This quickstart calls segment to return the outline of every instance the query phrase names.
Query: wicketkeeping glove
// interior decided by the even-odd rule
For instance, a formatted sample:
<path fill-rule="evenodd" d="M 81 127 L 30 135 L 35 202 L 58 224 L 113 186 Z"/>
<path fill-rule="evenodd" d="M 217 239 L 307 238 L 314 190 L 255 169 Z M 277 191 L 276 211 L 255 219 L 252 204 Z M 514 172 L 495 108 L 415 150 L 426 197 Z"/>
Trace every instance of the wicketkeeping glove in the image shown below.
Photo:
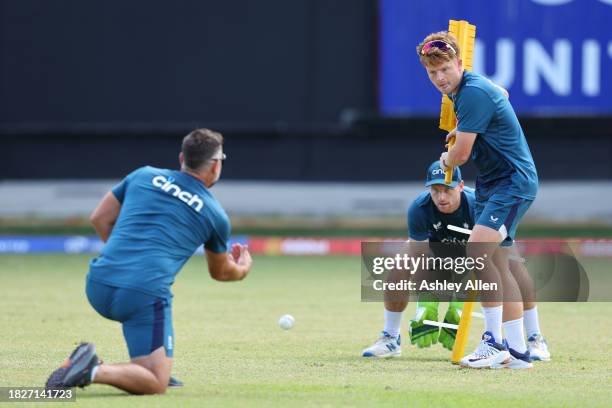
<path fill-rule="evenodd" d="M 420 348 L 428 347 L 438 342 L 439 331 L 439 327 L 424 324 L 422 320 L 427 320 L 438 321 L 438 301 L 424 302 L 419 301 L 417 304 L 417 309 L 415 317 L 410 321 L 409 332 L 411 344 L 416 345 Z"/>
<path fill-rule="evenodd" d="M 455 324 L 458 325 L 460 320 L 460 314 L 463 307 L 463 302 L 454 301 L 449 303 L 449 307 L 446 313 L 444 320 L 445 323 Z M 452 350 L 455 341 L 457 330 L 448 328 L 442 327 L 439 336 L 439 340 L 442 345 L 448 350 Z"/>

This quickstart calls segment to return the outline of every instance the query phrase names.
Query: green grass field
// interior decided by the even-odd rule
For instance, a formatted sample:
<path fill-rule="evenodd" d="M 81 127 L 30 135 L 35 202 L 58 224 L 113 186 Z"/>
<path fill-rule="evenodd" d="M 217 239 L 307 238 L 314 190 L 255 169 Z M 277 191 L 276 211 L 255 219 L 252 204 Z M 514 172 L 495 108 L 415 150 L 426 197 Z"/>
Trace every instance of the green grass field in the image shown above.
<path fill-rule="evenodd" d="M 77 393 L 77 406 L 150 407 L 187 406 L 450 406 L 538 407 L 543 406 L 609 406 L 612 395 L 612 339 L 610 335 L 612 303 L 540 304 L 541 325 L 552 349 L 553 362 L 535 364 L 535 369 L 524 371 L 462 370 L 449 364 L 449 353 L 438 345 L 424 351 L 405 344 L 402 357 L 391 360 L 367 360 L 360 357 L 361 350 L 375 339 L 382 326 L 382 304 L 360 302 L 360 260 L 356 257 L 255 257 L 254 269 L 245 281 L 238 283 L 218 283 L 208 276 L 205 261 L 199 256 L 192 259 L 180 274 L 175 285 L 174 318 L 176 345 L 173 373 L 187 384 L 183 389 L 169 390 L 165 396 L 131 397 L 109 386 L 93 385 Z M 127 355 L 119 324 L 101 318 L 89 306 L 83 292 L 88 257 L 63 255 L 29 256 L 0 255 L 0 325 L 4 330 L 0 346 L 0 386 L 42 386 L 50 372 L 63 361 L 80 340 L 93 341 L 105 363 L 126 361 Z M 278 316 L 289 312 L 297 319 L 293 330 L 283 331 L 277 325 Z M 476 320 L 472 327 L 469 350 L 477 344 L 483 322 Z M 402 334 L 407 340 L 407 321 L 414 311 L 414 306 L 407 311 Z"/>

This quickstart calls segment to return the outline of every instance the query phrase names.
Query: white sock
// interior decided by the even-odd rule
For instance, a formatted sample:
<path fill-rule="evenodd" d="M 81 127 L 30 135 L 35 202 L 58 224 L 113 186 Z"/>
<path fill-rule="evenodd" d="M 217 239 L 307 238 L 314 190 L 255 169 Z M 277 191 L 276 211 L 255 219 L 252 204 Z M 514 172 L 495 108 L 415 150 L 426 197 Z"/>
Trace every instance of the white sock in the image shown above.
<path fill-rule="evenodd" d="M 526 333 L 528 338 L 536 334 L 541 334 L 539 324 L 539 319 L 538 315 L 537 306 L 535 307 L 524 311 L 523 315 L 524 319 L 524 324 Z"/>
<path fill-rule="evenodd" d="M 94 381 L 95 377 L 100 366 L 100 364 L 97 364 L 92 370 L 90 380 L 92 382 Z"/>
<path fill-rule="evenodd" d="M 384 331 L 388 333 L 391 337 L 397 337 L 400 332 L 401 323 L 403 312 L 396 312 L 388 311 L 385 307 L 384 314 Z"/>
<path fill-rule="evenodd" d="M 523 327 L 523 318 L 521 318 L 514 320 L 503 322 L 503 327 L 506 335 L 506 339 L 508 343 L 508 347 L 511 348 L 520 353 L 524 353 L 527 349 L 526 347 L 524 334 Z"/>
<path fill-rule="evenodd" d="M 499 306 L 495 307 L 481 307 L 485 318 L 485 331 L 488 331 L 492 333 L 497 343 L 501 344 L 502 340 L 502 322 L 503 306 Z"/>

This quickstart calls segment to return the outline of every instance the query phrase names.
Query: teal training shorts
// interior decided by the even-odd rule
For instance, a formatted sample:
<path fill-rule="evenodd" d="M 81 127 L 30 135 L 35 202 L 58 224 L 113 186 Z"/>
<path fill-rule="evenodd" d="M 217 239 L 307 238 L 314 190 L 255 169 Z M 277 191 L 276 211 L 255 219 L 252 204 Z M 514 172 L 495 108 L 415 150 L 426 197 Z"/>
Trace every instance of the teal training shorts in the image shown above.
<path fill-rule="evenodd" d="M 164 345 L 167 357 L 173 357 L 173 335 L 171 299 L 160 298 L 134 290 L 110 286 L 88 278 L 86 285 L 86 294 L 91 305 L 98 313 L 106 318 L 122 323 L 123 334 L 128 347 L 130 358 L 146 356 Z"/>

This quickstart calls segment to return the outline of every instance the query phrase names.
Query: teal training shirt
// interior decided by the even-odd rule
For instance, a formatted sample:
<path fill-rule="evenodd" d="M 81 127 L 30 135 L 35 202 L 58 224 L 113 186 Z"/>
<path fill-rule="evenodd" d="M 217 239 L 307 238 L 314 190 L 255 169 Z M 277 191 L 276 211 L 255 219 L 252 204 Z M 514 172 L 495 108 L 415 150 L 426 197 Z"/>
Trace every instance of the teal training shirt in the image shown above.
<path fill-rule="evenodd" d="M 111 286 L 129 288 L 160 297 L 172 296 L 170 290 L 176 275 L 199 246 L 204 244 L 205 248 L 216 253 L 226 252 L 230 231 L 230 223 L 227 215 L 217 200 L 199 180 L 184 172 L 146 166 L 134 171 L 112 189 L 112 193 L 122 205 L 119 216 L 108 241 L 97 258 L 90 262 L 89 278 Z"/>
<path fill-rule="evenodd" d="M 479 173 L 476 182 L 476 193 L 479 200 L 487 200 L 493 193 L 501 191 L 514 196 L 530 200 L 535 199 L 538 187 L 538 178 L 535 165 L 524 134 L 517 117 L 509 101 L 497 86 L 485 77 L 465 70 L 460 87 L 455 97 L 448 95 L 454 103 L 454 108 L 458 121 L 457 130 L 478 134 L 472 149 L 471 157 Z"/>
<path fill-rule="evenodd" d="M 448 243 L 460 243 L 465 244 L 469 237 L 468 235 L 448 229 L 447 225 L 453 225 L 461 228 L 472 229 L 474 225 L 474 209 L 475 195 L 474 190 L 465 186 L 461 194 L 461 200 L 459 208 L 454 212 L 450 214 L 446 214 L 439 211 L 432 199 L 429 190 L 421 193 L 413 202 L 409 208 L 407 216 L 408 220 L 408 233 L 410 238 L 420 241 L 424 241 Z"/>

